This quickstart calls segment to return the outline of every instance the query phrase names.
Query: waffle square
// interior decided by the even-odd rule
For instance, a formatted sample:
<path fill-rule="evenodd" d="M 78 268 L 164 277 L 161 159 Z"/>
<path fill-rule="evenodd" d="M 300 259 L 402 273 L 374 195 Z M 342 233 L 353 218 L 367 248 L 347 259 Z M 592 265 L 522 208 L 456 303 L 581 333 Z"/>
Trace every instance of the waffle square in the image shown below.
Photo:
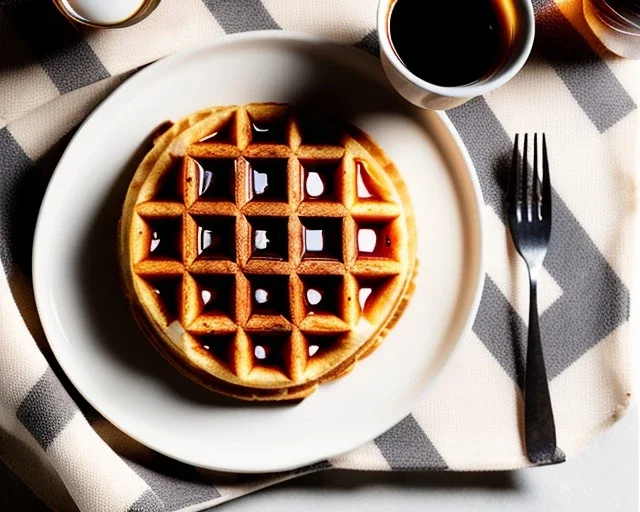
<path fill-rule="evenodd" d="M 153 345 L 173 364 L 192 379 L 214 390 L 244 399 L 277 400 L 302 398 L 313 392 L 321 382 L 339 377 L 352 369 L 358 359 L 371 352 L 399 318 L 411 294 L 417 265 L 415 221 L 407 189 L 396 167 L 373 140 L 352 125 L 303 109 L 284 104 L 262 103 L 243 106 L 213 107 L 183 118 L 158 136 L 131 181 L 120 222 L 119 251 L 122 281 L 137 321 Z"/>

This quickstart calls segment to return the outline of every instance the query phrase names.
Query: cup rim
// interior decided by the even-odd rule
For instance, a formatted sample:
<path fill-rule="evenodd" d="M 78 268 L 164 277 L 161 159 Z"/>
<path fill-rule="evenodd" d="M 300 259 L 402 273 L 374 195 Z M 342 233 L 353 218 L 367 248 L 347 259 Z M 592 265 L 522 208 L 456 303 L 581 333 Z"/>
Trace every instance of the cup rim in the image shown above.
<path fill-rule="evenodd" d="M 400 74 L 407 80 L 422 89 L 445 97 L 458 98 L 468 98 L 481 95 L 500 87 L 516 75 L 524 65 L 530 55 L 533 44 L 535 31 L 534 13 L 532 3 L 528 0 L 511 0 L 523 9 L 519 11 L 523 22 L 521 34 L 524 42 L 516 58 L 507 66 L 488 78 L 479 83 L 457 86 L 440 86 L 424 80 L 413 73 L 402 63 L 392 46 L 388 32 L 388 13 L 393 5 L 397 0 L 379 0 L 377 14 L 377 28 L 380 51 L 384 53 L 387 59 Z"/>
<path fill-rule="evenodd" d="M 127 17 L 121 20 L 107 23 L 100 23 L 86 19 L 69 9 L 65 4 L 65 0 L 53 0 L 54 4 L 63 16 L 73 23 L 92 28 L 104 29 L 125 28 L 135 24 L 141 21 L 151 14 L 158 6 L 161 0 L 142 0 L 137 10 Z"/>

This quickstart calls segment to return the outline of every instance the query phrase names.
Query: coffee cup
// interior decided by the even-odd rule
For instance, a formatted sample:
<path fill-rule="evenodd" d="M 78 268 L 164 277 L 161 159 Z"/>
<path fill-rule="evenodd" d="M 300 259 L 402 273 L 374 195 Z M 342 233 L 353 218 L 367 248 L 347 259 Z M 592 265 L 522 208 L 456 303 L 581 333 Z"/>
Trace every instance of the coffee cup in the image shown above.
<path fill-rule="evenodd" d="M 472 98 L 489 92 L 508 82 L 523 66 L 531 52 L 535 29 L 533 8 L 530 0 L 481 0 L 429 2 L 414 0 L 380 0 L 377 15 L 377 23 L 381 62 L 386 75 L 394 88 L 408 101 L 422 108 L 433 110 L 446 110 L 460 105 Z"/>

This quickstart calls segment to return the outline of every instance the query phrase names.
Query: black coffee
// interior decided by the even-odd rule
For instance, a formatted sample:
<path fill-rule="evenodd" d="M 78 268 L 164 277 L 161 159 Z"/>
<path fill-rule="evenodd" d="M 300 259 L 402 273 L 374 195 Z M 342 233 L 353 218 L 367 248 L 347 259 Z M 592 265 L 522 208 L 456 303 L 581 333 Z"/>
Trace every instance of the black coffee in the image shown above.
<path fill-rule="evenodd" d="M 390 39 L 397 56 L 412 73 L 427 82 L 442 86 L 457 86 L 471 84 L 489 76 L 499 69 L 506 57 L 512 44 L 514 32 L 514 18 L 507 0 L 397 0 L 391 10 L 389 26 Z"/>

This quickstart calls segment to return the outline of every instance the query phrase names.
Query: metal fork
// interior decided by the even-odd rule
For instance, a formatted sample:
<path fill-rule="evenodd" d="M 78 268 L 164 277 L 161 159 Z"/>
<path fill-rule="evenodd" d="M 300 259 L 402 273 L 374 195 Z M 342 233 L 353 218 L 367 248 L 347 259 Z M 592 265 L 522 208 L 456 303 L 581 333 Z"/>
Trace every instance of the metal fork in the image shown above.
<path fill-rule="evenodd" d="M 516 249 L 527 264 L 530 282 L 530 298 L 529 323 L 524 390 L 524 414 L 526 447 L 528 459 L 535 464 L 552 463 L 556 449 L 556 438 L 554 421 L 540 336 L 537 302 L 537 286 L 539 274 L 549 243 L 551 231 L 551 191 L 545 134 L 542 134 L 542 185 L 540 182 L 538 170 L 538 137 L 535 133 L 533 143 L 533 176 L 529 181 L 528 146 L 528 134 L 524 134 L 524 144 L 522 162 L 520 162 L 519 143 L 519 135 L 515 136 L 512 165 L 507 197 L 508 220 L 511 233 Z"/>

